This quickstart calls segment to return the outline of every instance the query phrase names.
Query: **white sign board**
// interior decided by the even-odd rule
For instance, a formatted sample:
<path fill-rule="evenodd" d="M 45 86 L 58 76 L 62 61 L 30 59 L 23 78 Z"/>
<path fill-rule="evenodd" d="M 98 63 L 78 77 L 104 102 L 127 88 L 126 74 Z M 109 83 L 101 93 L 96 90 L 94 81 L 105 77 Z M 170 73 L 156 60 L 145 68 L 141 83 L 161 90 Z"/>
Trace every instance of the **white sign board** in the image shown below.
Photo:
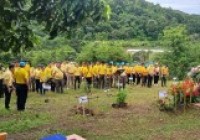
<path fill-rule="evenodd" d="M 163 98 L 167 97 L 168 93 L 167 95 L 167 91 L 163 90 L 164 91 L 159 91 L 159 96 L 158 94 L 159 98 L 159 99 L 163 99 Z"/>
<path fill-rule="evenodd" d="M 131 77 L 128 79 L 132 81 L 134 79 Z"/>
<path fill-rule="evenodd" d="M 86 96 L 80 96 L 82 97 L 78 97 L 80 98 L 78 99 L 80 104 L 83 103 L 88 103 L 88 97 Z"/>
<path fill-rule="evenodd" d="M 42 85 L 43 89 L 50 90 L 51 89 L 51 85 L 44 83 Z"/>

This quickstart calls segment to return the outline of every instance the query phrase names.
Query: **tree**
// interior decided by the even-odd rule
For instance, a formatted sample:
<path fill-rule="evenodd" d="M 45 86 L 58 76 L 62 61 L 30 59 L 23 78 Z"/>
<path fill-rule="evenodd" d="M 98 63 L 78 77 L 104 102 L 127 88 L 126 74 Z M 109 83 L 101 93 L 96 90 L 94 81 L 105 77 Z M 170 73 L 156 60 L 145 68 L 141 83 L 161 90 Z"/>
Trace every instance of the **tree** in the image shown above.
<path fill-rule="evenodd" d="M 109 16 L 109 6 L 105 6 L 103 0 L 81 0 L 83 1 L 77 0 L 0 0 L 0 42 L 2 51 L 7 51 L 11 50 L 15 53 L 19 53 L 21 49 L 26 49 L 34 46 L 34 41 L 35 39 L 33 31 L 31 27 L 32 21 L 36 20 L 39 24 L 45 26 L 45 31 L 49 32 L 50 38 L 52 39 L 56 37 L 59 33 L 63 32 L 67 32 L 69 36 L 72 29 L 83 25 L 85 21 L 89 19 L 94 22 L 99 21 L 102 17 L 102 15 Z"/>
<path fill-rule="evenodd" d="M 160 61 L 168 65 L 171 71 L 171 75 L 176 76 L 181 79 L 185 76 L 189 66 L 189 62 L 187 57 L 190 57 L 188 56 L 187 55 L 188 50 L 187 43 L 188 37 L 186 27 L 182 25 L 179 25 L 179 26 L 167 28 L 164 31 L 164 39 L 168 41 L 169 42 L 168 45 L 170 49 L 170 52 L 165 53 Z"/>
<path fill-rule="evenodd" d="M 91 62 L 102 61 L 107 62 L 112 61 L 117 62 L 122 61 L 129 62 L 131 58 L 130 57 L 125 51 L 123 47 L 119 47 L 103 44 L 98 44 L 98 42 L 95 43 L 95 44 L 85 47 L 84 48 L 80 54 L 78 54 L 78 58 L 76 59 L 80 62 L 84 61 Z"/>

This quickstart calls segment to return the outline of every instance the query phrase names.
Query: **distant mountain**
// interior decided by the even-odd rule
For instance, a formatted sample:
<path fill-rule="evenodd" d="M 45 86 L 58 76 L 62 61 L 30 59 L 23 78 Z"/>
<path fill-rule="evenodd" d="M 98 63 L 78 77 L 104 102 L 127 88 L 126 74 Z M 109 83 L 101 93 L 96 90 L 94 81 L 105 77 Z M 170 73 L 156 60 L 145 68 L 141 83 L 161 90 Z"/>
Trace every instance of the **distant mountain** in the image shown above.
<path fill-rule="evenodd" d="M 86 26 L 80 28 L 72 33 L 72 36 L 78 39 L 89 40 L 118 40 L 122 39 L 126 40 L 133 39 L 145 40 L 147 39 L 152 40 L 156 40 L 162 35 L 164 27 L 171 26 L 175 26 L 181 24 L 186 26 L 190 35 L 200 35 L 200 16 L 196 15 L 190 15 L 180 11 L 167 8 L 163 8 L 159 5 L 155 5 L 151 3 L 144 0 L 107 0 L 112 10 L 111 19 L 108 21 L 102 21 L 95 25 L 93 23 L 89 18 Z"/>

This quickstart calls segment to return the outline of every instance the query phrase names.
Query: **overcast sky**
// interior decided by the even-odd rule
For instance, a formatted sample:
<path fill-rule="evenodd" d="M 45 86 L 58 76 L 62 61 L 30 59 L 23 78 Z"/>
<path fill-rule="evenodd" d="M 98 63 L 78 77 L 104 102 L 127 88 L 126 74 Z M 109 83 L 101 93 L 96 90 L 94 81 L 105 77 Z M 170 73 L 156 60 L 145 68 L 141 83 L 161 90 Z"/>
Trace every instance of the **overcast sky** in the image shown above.
<path fill-rule="evenodd" d="M 164 7 L 172 7 L 170 8 L 178 10 L 191 14 L 199 14 L 200 16 L 200 0 L 145 0 L 151 2 L 152 2 L 156 4 L 158 3 L 159 4 Z"/>

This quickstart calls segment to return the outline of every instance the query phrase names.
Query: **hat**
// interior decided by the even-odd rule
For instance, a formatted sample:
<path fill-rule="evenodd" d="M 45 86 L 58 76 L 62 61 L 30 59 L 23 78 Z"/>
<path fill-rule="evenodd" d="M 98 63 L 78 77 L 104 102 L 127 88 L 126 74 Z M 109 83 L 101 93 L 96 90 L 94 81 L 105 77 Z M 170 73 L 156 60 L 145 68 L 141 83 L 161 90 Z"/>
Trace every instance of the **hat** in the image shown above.
<path fill-rule="evenodd" d="M 19 63 L 20 67 L 25 67 L 25 62 L 21 62 Z"/>

